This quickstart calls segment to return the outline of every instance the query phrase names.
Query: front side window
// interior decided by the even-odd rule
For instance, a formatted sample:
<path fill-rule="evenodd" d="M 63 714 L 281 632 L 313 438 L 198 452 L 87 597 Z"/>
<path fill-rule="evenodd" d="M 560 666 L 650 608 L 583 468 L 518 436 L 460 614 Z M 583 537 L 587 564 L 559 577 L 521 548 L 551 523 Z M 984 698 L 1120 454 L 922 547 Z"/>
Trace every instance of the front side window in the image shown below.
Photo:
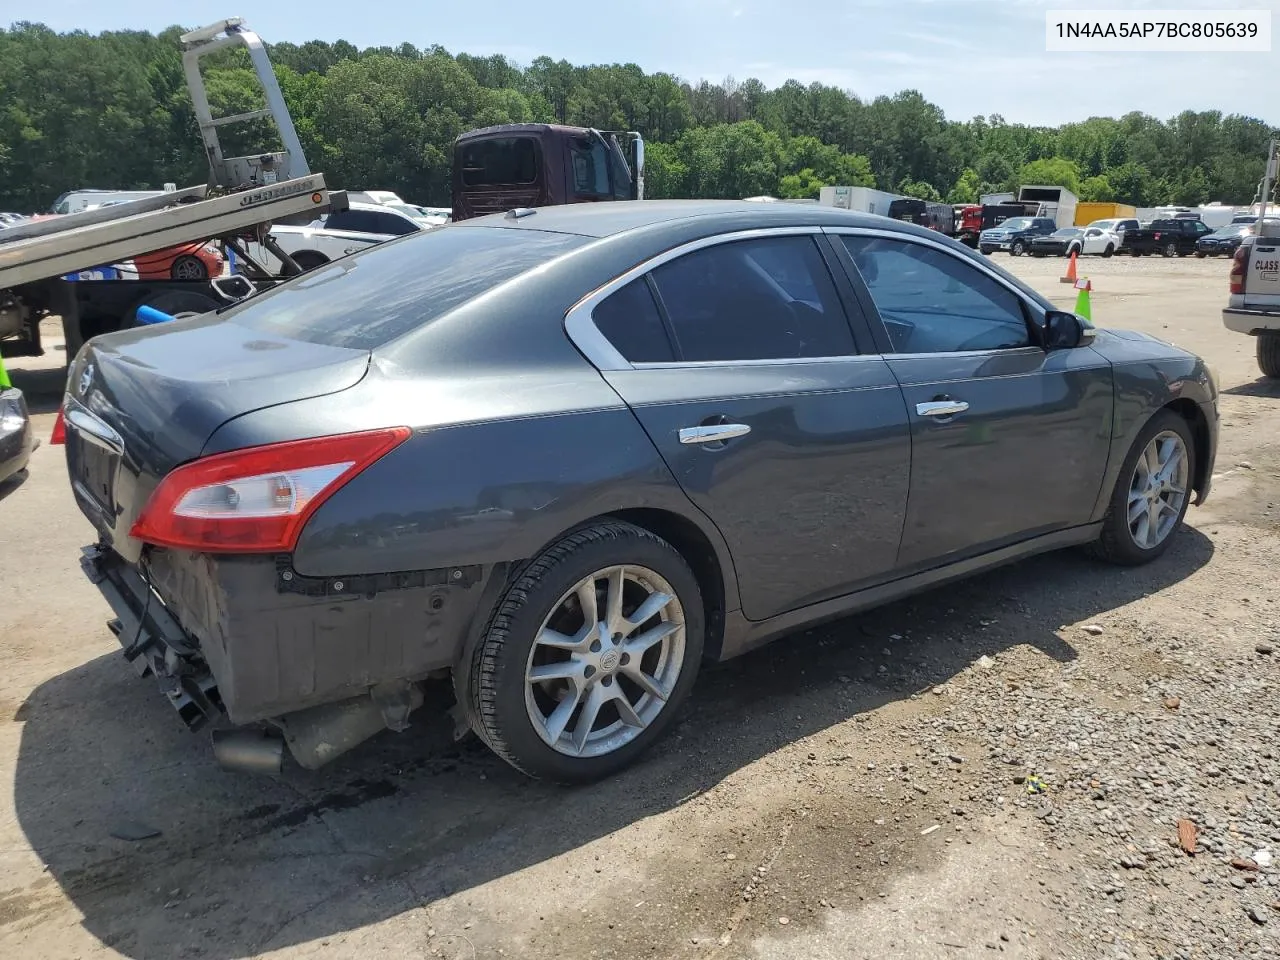
<path fill-rule="evenodd" d="M 595 196 L 606 198 L 612 196 L 609 175 L 610 151 L 599 137 L 593 137 L 572 138 L 569 145 L 574 191 L 576 195 Z"/>
<path fill-rule="evenodd" d="M 670 323 L 679 360 L 689 362 L 776 360 L 848 356 L 856 352 L 853 336 L 829 272 L 814 240 L 807 236 L 783 236 L 721 243 L 685 254 L 651 271 Z"/>
<path fill-rule="evenodd" d="M 906 354 L 981 351 L 1024 347 L 1032 344 L 1021 304 L 1013 293 L 973 265 L 926 244 L 879 237 L 845 236 L 841 237 L 857 267 L 886 328 L 894 353 Z"/>

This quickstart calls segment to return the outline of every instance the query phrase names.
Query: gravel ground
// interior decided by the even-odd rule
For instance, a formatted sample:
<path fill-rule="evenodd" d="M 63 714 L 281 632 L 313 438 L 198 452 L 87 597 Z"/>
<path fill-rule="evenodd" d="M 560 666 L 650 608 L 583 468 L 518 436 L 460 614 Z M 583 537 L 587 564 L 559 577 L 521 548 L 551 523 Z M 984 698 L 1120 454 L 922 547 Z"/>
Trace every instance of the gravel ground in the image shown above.
<path fill-rule="evenodd" d="M 1280 560 L 1280 386 L 1259 381 L 1249 339 L 1224 332 L 1225 261 L 1086 260 L 1098 323 L 1143 329 L 1200 351 L 1220 374 L 1224 428 L 1213 492 L 1161 562 L 1135 571 L 1107 567 L 1071 552 L 1043 557 L 788 639 L 704 674 L 675 736 L 637 769 L 592 788 L 564 790 L 526 781 L 474 745 L 450 746 L 441 727 L 422 722 L 411 736 L 386 736 L 323 771 L 262 780 L 217 770 L 202 739 L 185 734 L 150 685 L 132 676 L 102 624 L 107 610 L 76 569 L 77 548 L 89 535 L 68 494 L 55 447 L 37 451 L 30 479 L 0 496 L 0 651 L 0 759 L 10 788 L 0 805 L 0 956 L 25 958 L 464 957 L 960 958 L 1188 960 L 1280 956 L 1279 625 L 1275 571 Z M 61 378 L 54 357 L 12 364 L 15 380 L 33 396 L 45 437 Z M 998 259 L 1065 305 L 1075 294 L 1058 281 L 1062 260 Z M 140 825 L 157 834 L 141 841 L 114 837 Z"/>

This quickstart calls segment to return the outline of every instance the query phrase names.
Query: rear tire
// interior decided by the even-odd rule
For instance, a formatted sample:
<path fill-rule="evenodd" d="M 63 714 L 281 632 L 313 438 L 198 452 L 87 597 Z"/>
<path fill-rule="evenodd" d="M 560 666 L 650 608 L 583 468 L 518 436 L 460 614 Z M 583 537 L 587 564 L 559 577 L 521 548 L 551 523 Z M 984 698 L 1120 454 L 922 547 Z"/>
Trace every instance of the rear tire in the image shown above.
<path fill-rule="evenodd" d="M 682 555 L 661 537 L 629 523 L 605 520 L 565 536 L 532 561 L 506 589 L 471 660 L 466 695 L 469 719 L 477 735 L 500 757 L 529 776 L 567 783 L 588 783 L 624 769 L 660 739 L 669 728 L 693 686 L 704 649 L 704 614 L 699 583 Z M 640 624 L 626 622 L 640 603 L 654 611 Z M 589 704 L 599 705 L 599 718 L 582 729 L 583 715 Z M 665 636 L 639 654 L 636 640 L 661 633 Z M 608 629 L 602 637 L 587 624 L 604 621 Z M 597 607 L 594 615 L 584 614 L 582 596 Z M 622 595 L 621 606 L 609 612 L 614 595 Z M 653 685 L 645 687 L 633 679 L 638 672 Z M 571 696 L 574 705 L 562 713 Z"/>
<path fill-rule="evenodd" d="M 1194 437 L 1186 420 L 1167 408 L 1155 414 L 1139 433 L 1123 463 L 1104 518 L 1099 538 L 1092 549 L 1098 557 L 1116 565 L 1137 566 L 1154 561 L 1168 549 L 1182 523 L 1192 497 L 1191 481 L 1196 454 Z M 1144 505 L 1154 501 L 1146 496 L 1146 477 L 1150 474 L 1145 463 L 1148 449 L 1158 437 L 1162 439 L 1155 446 L 1158 452 L 1166 442 L 1174 439 L 1181 444 L 1182 467 L 1171 471 L 1170 481 L 1182 490 L 1180 499 L 1170 491 L 1160 492 L 1158 499 L 1167 505 L 1156 514 L 1158 531 L 1162 529 L 1172 508 L 1175 518 L 1157 542 L 1141 542 L 1143 513 L 1147 514 L 1148 531 L 1151 523 L 1150 515 Z M 1130 521 L 1131 512 L 1135 514 L 1136 534 Z M 1144 459 L 1143 468 L 1139 468 L 1139 459 Z"/>
<path fill-rule="evenodd" d="M 1171 242 L 1165 245 L 1162 250 L 1163 256 L 1166 258 L 1172 258 L 1178 253 L 1176 244 Z"/>
<path fill-rule="evenodd" d="M 1280 333 L 1264 333 L 1257 336 L 1256 341 L 1256 358 L 1260 370 L 1267 378 L 1280 378 Z"/>

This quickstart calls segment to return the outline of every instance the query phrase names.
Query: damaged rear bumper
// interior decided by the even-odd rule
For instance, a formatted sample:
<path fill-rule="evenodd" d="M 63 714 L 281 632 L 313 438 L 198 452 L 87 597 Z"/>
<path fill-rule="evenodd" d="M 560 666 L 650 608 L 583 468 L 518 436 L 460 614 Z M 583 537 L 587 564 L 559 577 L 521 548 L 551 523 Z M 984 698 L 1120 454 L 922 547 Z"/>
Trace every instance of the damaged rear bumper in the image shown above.
<path fill-rule="evenodd" d="M 224 710 L 213 674 L 199 653 L 197 644 L 182 628 L 138 573 L 113 551 L 98 544 L 82 548 L 81 567 L 88 579 L 97 586 L 116 616 L 107 624 L 123 647 L 124 655 L 141 677 L 152 676 L 189 730 L 195 731 L 221 716 Z"/>
<path fill-rule="evenodd" d="M 423 704 L 420 681 L 451 669 L 475 612 L 486 570 L 476 567 L 347 578 L 330 582 L 297 574 L 283 557 L 217 557 L 157 550 L 146 561 L 145 574 L 103 543 L 83 548 L 81 566 L 116 614 L 109 625 L 138 674 L 153 677 L 188 729 L 196 731 L 225 716 L 236 726 L 266 723 L 281 732 L 299 764 L 315 769 L 383 729 L 404 730 L 410 712 Z M 218 754 L 241 756 L 263 753 L 247 743 Z"/>

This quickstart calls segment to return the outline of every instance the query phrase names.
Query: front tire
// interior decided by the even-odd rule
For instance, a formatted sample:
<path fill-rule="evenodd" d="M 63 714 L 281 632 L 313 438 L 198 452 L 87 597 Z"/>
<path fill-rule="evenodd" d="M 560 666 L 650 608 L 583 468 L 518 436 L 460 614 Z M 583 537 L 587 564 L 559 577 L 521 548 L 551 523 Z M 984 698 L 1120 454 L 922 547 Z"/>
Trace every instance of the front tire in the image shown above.
<path fill-rule="evenodd" d="M 1262 333 L 1256 337 L 1256 358 L 1259 369 L 1267 378 L 1280 378 L 1280 333 Z"/>
<path fill-rule="evenodd" d="M 1109 258 L 1113 256 L 1115 252 L 1115 248 L 1113 244 L 1108 244 L 1105 249 L 1103 253 L 1103 258 Z"/>
<path fill-rule="evenodd" d="M 478 736 L 499 756 L 529 776 L 567 783 L 586 783 L 606 777 L 628 766 L 664 735 L 693 686 L 704 648 L 704 614 L 699 583 L 682 555 L 661 537 L 629 523 L 604 521 L 565 536 L 532 561 L 507 588 L 472 659 L 467 695 L 471 723 Z"/>
<path fill-rule="evenodd" d="M 1011 245 L 1010 252 L 1013 257 L 1019 257 L 1023 254 L 1025 247 L 1022 241 L 1016 241 Z"/>
<path fill-rule="evenodd" d="M 1170 410 L 1162 410 L 1151 419 L 1139 434 L 1124 461 L 1112 495 L 1095 550 L 1101 558 L 1118 565 L 1135 566 L 1148 563 L 1158 558 L 1167 550 L 1183 520 L 1191 499 L 1192 468 L 1195 462 L 1195 440 L 1187 421 Z"/>

